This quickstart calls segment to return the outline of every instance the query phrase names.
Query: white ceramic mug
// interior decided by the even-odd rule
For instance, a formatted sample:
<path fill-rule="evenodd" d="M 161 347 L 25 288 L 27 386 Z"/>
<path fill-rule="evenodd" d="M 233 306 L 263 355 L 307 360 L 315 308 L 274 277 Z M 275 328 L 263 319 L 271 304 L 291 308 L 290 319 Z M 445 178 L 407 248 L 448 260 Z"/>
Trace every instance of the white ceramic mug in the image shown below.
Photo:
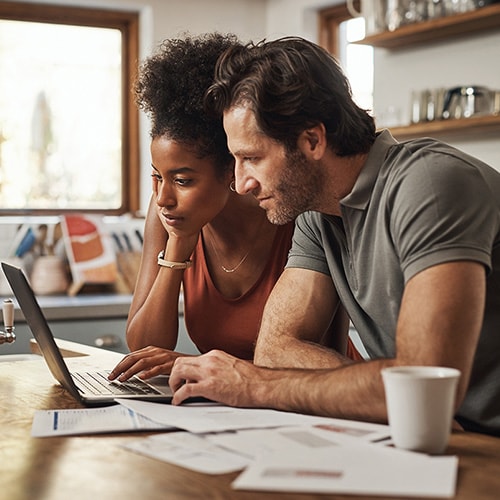
<path fill-rule="evenodd" d="M 361 10 L 357 11 L 354 5 L 354 0 L 347 0 L 346 5 L 349 12 L 353 17 L 363 17 L 365 21 L 365 32 L 366 36 L 374 34 L 384 30 L 385 28 L 385 3 L 381 0 L 361 0 Z"/>
<path fill-rule="evenodd" d="M 399 448 L 433 454 L 439 454 L 445 452 L 451 430 L 457 387 L 460 371 L 452 368 L 429 366 L 400 366 L 383 369 L 381 373 L 384 384 L 389 424 L 394 445 Z"/>

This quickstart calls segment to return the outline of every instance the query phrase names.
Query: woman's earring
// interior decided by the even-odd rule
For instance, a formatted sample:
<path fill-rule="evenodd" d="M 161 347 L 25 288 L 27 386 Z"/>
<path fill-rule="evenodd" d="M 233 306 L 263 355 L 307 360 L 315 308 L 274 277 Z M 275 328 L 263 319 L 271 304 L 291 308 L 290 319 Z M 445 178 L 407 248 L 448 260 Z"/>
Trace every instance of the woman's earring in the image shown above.
<path fill-rule="evenodd" d="M 235 181 L 236 180 L 232 180 L 229 186 L 229 188 L 232 192 L 236 192 Z"/>

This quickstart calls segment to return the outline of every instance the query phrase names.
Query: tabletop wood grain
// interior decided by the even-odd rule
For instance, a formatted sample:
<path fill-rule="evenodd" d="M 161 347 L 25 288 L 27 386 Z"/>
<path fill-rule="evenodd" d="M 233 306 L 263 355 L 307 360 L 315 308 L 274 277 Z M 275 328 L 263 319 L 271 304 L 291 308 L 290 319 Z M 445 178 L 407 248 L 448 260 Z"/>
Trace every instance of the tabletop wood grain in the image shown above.
<path fill-rule="evenodd" d="M 0 463 L 0 500 L 27 500 L 138 499 L 145 500 L 161 498 L 170 500 L 185 499 L 288 499 L 293 500 L 378 498 L 354 496 L 248 492 L 231 490 L 231 483 L 239 474 L 210 475 L 198 473 L 124 450 L 121 445 L 148 435 L 144 432 L 68 437 L 32 438 L 30 434 L 34 410 L 47 409 L 80 408 L 79 404 L 55 382 L 42 359 L 30 361 L 0 362 L 0 422 L 1 430 Z M 500 439 L 469 433 L 453 433 L 446 453 L 459 455 L 459 467 L 456 499 L 468 500 L 500 499 Z"/>

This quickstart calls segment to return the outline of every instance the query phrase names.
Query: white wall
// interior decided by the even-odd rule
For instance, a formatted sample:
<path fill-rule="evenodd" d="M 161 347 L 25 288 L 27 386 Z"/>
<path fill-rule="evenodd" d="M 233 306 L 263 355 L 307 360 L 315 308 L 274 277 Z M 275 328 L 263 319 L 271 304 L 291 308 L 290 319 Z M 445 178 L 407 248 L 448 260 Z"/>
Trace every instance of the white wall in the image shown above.
<path fill-rule="evenodd" d="M 444 87 L 446 88 L 465 85 L 481 85 L 500 90 L 500 25 L 498 30 L 428 45 L 394 51 L 383 49 L 375 49 L 374 95 L 375 99 L 374 108 L 375 116 L 381 115 L 390 104 L 400 110 L 402 124 L 408 124 L 410 120 L 410 101 L 411 91 Z M 452 137 L 442 137 L 442 139 L 481 159 L 500 171 L 500 133 L 475 135 L 471 130 L 470 139 L 458 141 Z"/>
<path fill-rule="evenodd" d="M 267 37 L 273 39 L 283 36 L 301 36 L 314 42 L 318 41 L 318 10 L 322 8 L 331 6 L 342 3 L 343 0 L 268 0 L 266 13 Z"/>

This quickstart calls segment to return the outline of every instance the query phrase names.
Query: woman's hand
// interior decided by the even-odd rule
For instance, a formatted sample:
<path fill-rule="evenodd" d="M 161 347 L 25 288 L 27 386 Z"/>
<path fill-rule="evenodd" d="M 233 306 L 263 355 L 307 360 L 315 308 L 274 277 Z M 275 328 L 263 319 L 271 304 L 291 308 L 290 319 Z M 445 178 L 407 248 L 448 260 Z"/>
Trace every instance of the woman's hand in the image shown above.
<path fill-rule="evenodd" d="M 174 226 L 168 224 L 165 216 L 162 212 L 162 208 L 156 205 L 156 215 L 163 228 L 167 234 L 167 242 L 165 252 L 166 260 L 181 261 L 187 260 L 192 253 L 197 243 L 202 226 L 198 224 L 183 224 L 181 228 Z"/>
<path fill-rule="evenodd" d="M 125 356 L 115 367 L 108 376 L 109 380 L 116 380 L 123 382 L 137 374 L 141 379 L 146 379 L 161 375 L 166 375 L 170 374 L 173 364 L 178 357 L 187 356 L 173 351 L 153 346 L 149 346 L 133 352 Z"/>

